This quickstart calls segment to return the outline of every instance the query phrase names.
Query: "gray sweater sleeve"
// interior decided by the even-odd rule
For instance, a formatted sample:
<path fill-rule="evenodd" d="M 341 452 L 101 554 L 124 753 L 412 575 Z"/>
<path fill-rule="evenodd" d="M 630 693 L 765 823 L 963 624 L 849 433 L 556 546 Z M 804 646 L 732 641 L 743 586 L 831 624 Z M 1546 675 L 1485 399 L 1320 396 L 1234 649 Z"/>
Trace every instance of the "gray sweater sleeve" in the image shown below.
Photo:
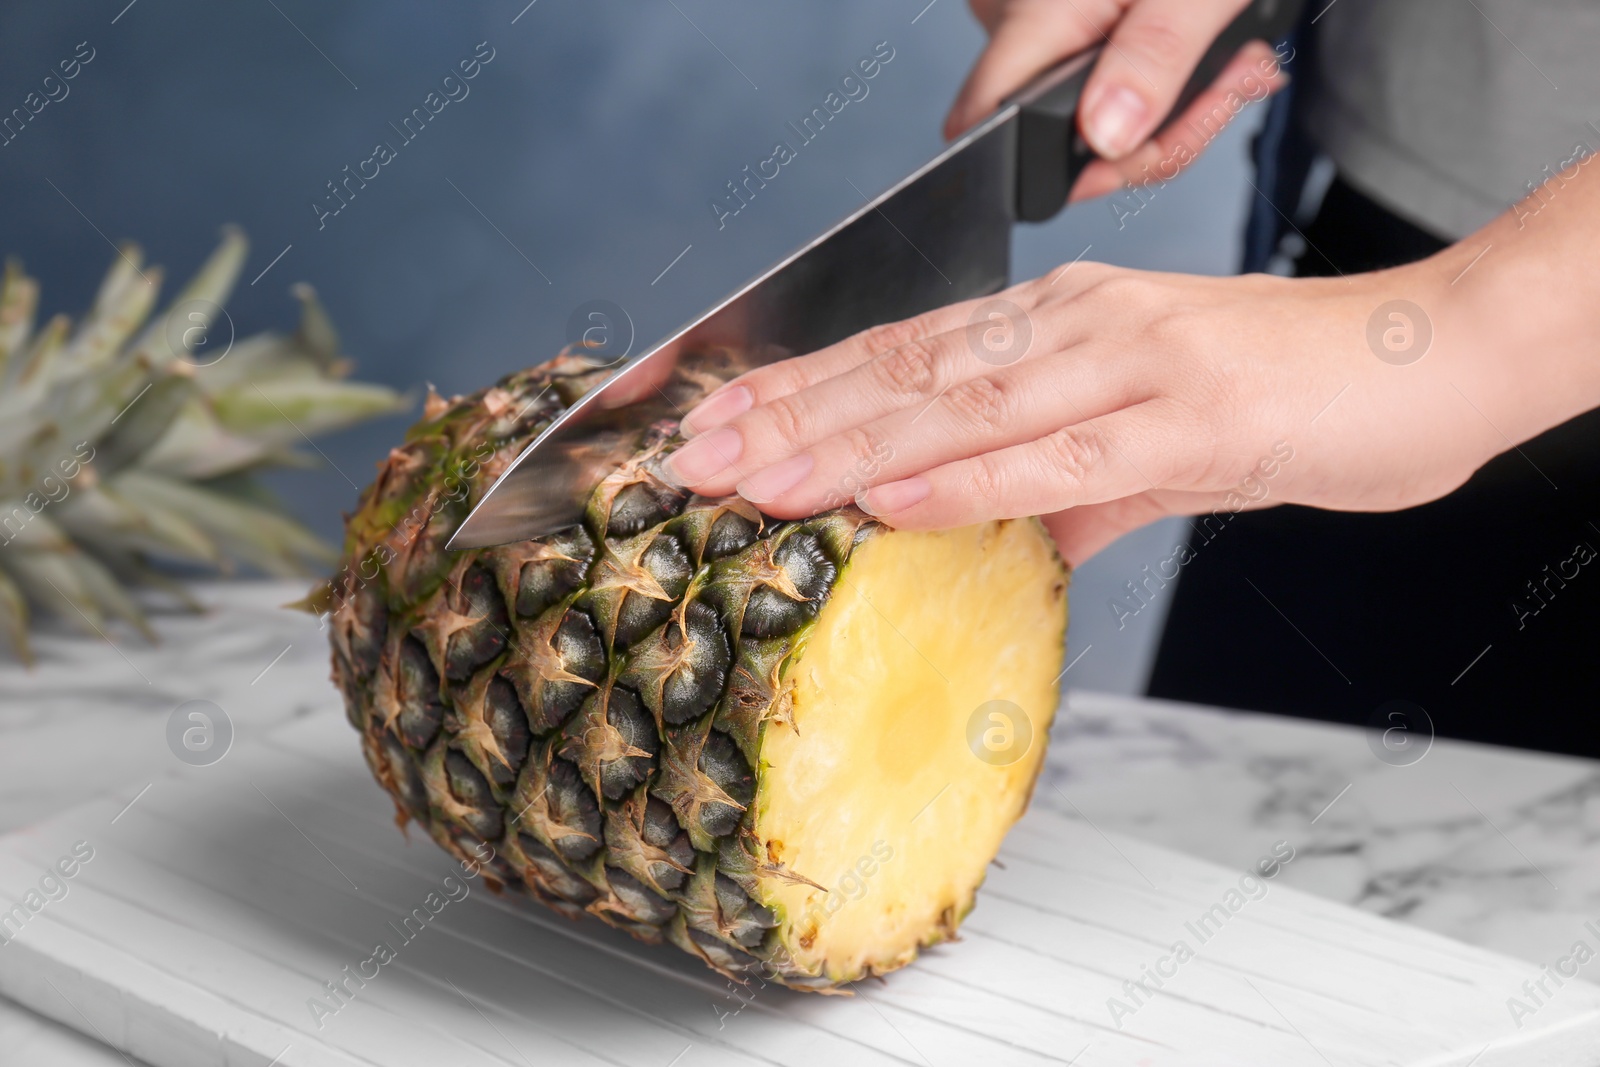
<path fill-rule="evenodd" d="M 1317 43 L 1307 119 L 1310 132 L 1346 180 L 1389 209 L 1444 238 L 1458 239 L 1505 211 L 1568 164 L 1600 150 L 1600 3 L 1595 0 L 1335 0 L 1316 21 Z M 1559 185 L 1553 182 L 1543 195 L 1559 195 Z"/>

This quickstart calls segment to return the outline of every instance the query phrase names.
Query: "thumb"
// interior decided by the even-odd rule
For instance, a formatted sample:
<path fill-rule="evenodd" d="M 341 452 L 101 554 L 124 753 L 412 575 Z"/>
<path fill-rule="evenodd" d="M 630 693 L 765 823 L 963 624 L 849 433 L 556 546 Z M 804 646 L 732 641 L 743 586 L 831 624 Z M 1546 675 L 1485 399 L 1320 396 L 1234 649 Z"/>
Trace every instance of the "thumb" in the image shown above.
<path fill-rule="evenodd" d="M 1079 120 L 1085 138 L 1101 157 L 1118 160 L 1145 142 L 1172 110 L 1181 91 L 1208 48 L 1225 27 L 1246 5 L 1246 0 L 1138 0 L 1116 26 L 1085 87 Z"/>

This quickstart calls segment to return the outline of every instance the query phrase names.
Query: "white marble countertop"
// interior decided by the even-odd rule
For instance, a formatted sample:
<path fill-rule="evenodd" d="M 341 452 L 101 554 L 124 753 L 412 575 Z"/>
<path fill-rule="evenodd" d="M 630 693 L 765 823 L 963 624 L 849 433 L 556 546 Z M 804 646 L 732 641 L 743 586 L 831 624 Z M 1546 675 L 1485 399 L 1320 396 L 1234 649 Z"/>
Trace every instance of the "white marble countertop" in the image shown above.
<path fill-rule="evenodd" d="M 1600 920 L 1600 763 L 1440 740 L 1409 767 L 1380 761 L 1362 730 L 1255 714 L 1226 712 L 1076 691 L 1069 694 L 1052 734 L 1052 754 L 1033 801 L 1062 814 L 1243 869 L 1281 839 L 1294 845 L 1297 858 L 1283 870 L 1286 884 L 1543 965 L 1567 953 L 1589 920 Z M 342 714 L 327 676 L 324 638 L 315 619 L 277 608 L 301 593 L 285 582 L 200 586 L 209 615 L 164 617 L 159 647 L 128 638 L 114 647 L 64 634 L 45 634 L 38 643 L 39 664 L 31 670 L 0 660 L 0 832 L 17 829 L 99 792 L 133 798 L 174 759 L 165 740 L 166 717 L 185 700 L 210 699 L 226 711 L 241 739 L 306 714 Z M 126 1062 L 121 1055 L 0 1000 L 0 1042 L 6 1065 L 42 1064 L 93 1067 Z M 1600 978 L 1600 963 L 1591 963 L 1581 977 Z"/>

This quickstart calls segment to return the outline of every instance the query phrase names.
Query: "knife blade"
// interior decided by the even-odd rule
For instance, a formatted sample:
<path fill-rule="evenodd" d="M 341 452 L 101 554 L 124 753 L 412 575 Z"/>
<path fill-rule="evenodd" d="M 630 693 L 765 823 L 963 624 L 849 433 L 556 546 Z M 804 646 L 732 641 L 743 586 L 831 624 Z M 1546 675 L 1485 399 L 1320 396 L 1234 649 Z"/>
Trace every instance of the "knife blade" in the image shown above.
<path fill-rule="evenodd" d="M 1059 63 L 938 155 L 656 345 L 627 363 L 555 419 L 491 486 L 447 543 L 451 550 L 482 548 L 540 536 L 579 522 L 592 487 L 635 451 L 647 428 L 663 419 L 681 419 L 705 391 L 746 371 L 830 345 L 876 325 L 1000 290 L 1008 284 L 1012 224 L 1044 221 L 1060 211 L 1075 179 L 1094 157 L 1075 126 L 1078 99 L 1100 49 L 1094 49 Z M 1221 34 L 1203 57 L 1171 112 L 1177 115 L 1208 85 L 1245 42 L 1280 38 L 1294 25 L 1302 0 L 1255 0 Z"/>

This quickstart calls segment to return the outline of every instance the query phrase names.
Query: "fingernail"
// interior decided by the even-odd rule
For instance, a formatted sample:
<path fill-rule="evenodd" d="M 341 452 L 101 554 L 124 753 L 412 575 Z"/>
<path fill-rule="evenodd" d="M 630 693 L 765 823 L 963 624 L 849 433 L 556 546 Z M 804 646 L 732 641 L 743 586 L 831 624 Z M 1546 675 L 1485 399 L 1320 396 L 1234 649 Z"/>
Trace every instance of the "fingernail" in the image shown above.
<path fill-rule="evenodd" d="M 698 485 L 725 470 L 737 461 L 742 451 L 742 438 L 738 431 L 730 427 L 723 427 L 696 438 L 666 458 L 663 467 L 668 480 L 680 487 Z"/>
<path fill-rule="evenodd" d="M 1085 131 L 1086 138 L 1098 154 L 1109 159 L 1120 158 L 1135 147 L 1136 139 L 1148 113 L 1145 102 L 1139 95 L 1124 87 L 1117 86 L 1106 90 L 1090 112 Z"/>
<path fill-rule="evenodd" d="M 726 422 L 750 409 L 753 404 L 753 393 L 744 385 L 718 390 L 691 410 L 680 423 L 680 430 L 686 437 L 694 437 Z"/>
<path fill-rule="evenodd" d="M 801 453 L 764 469 L 739 483 L 736 489 L 738 495 L 753 503 L 768 503 L 796 486 L 810 474 L 814 465 L 813 457 L 808 453 Z"/>
<path fill-rule="evenodd" d="M 856 499 L 857 506 L 870 515 L 881 517 L 902 511 L 926 499 L 931 491 L 931 484 L 923 477 L 914 477 L 873 487 L 859 494 Z"/>

